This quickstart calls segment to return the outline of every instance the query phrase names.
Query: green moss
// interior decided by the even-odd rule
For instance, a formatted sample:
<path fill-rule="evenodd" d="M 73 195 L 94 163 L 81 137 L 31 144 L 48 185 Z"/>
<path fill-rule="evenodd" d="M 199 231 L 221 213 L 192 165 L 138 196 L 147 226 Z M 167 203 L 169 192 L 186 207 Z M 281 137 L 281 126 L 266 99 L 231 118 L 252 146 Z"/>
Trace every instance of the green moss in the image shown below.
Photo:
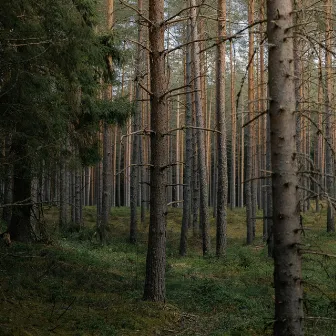
<path fill-rule="evenodd" d="M 109 243 L 104 248 L 88 234 L 69 234 L 58 240 L 54 239 L 54 245 L 27 245 L 15 243 L 9 250 L 1 251 L 0 262 L 0 335 L 7 335 L 144 335 L 188 335 L 192 336 L 247 335 L 271 335 L 274 299 L 273 292 L 273 262 L 268 258 L 261 239 L 262 223 L 258 221 L 256 245 L 244 246 L 245 229 L 244 210 L 240 209 L 228 212 L 228 246 L 226 256 L 219 259 L 213 256 L 203 258 L 201 254 L 201 240 L 189 234 L 188 256 L 184 258 L 178 257 L 178 249 L 182 209 L 169 209 L 167 230 L 168 234 L 167 255 L 167 304 L 142 302 L 142 295 L 144 279 L 148 225 L 139 225 L 139 242 L 135 245 L 128 244 L 129 208 L 112 209 Z M 304 299 L 306 315 L 310 317 L 306 322 L 306 335 L 332 336 L 335 329 L 333 320 L 336 316 L 336 260 L 318 255 L 303 254 Z M 305 249 L 319 249 L 332 254 L 336 254 L 335 235 L 325 233 L 325 213 L 319 214 L 311 212 L 304 215 L 304 224 L 307 229 L 303 238 Z M 84 208 L 85 232 L 95 232 L 95 207 Z M 46 210 L 48 221 L 52 224 L 57 216 L 55 209 Z M 215 230 L 213 222 L 211 229 L 213 245 Z"/>

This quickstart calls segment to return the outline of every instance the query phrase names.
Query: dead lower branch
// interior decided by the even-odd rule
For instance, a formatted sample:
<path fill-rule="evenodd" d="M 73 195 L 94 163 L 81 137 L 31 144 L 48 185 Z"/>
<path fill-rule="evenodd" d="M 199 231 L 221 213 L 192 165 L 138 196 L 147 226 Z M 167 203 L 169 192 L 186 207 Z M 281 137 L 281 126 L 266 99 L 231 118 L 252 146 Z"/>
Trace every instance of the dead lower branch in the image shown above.
<path fill-rule="evenodd" d="M 167 133 L 163 134 L 163 136 L 168 135 L 169 135 L 173 132 L 181 130 L 190 129 L 202 130 L 204 131 L 213 132 L 221 134 L 221 132 L 217 130 L 206 128 L 199 127 L 193 126 L 183 126 L 181 127 L 169 130 Z"/>

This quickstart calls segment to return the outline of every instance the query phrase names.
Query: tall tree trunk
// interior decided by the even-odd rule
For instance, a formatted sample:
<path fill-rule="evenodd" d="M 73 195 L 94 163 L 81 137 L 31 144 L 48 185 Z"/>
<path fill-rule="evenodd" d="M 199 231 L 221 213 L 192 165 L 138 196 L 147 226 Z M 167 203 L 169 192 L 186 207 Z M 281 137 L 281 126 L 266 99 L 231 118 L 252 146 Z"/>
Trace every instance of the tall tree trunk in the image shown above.
<path fill-rule="evenodd" d="M 69 187 L 69 182 L 67 177 L 67 173 L 65 160 L 63 156 L 60 159 L 60 177 L 59 181 L 60 187 L 60 203 L 59 222 L 60 228 L 63 230 L 67 227 L 68 223 L 68 213 L 69 193 L 68 195 Z"/>
<path fill-rule="evenodd" d="M 218 157 L 217 161 L 218 173 L 217 204 L 216 227 L 216 255 L 220 256 L 225 253 L 226 243 L 227 208 L 227 193 L 228 189 L 227 172 L 226 134 L 225 100 L 225 62 L 226 44 L 224 42 L 218 44 L 217 51 L 217 76 L 216 81 L 217 85 L 216 100 L 216 108 L 217 130 L 217 147 Z M 218 36 L 219 40 L 226 36 L 226 0 L 218 0 Z"/>
<path fill-rule="evenodd" d="M 192 159 L 193 154 L 192 147 L 192 134 L 193 132 L 191 128 L 187 128 L 192 126 L 192 97 L 190 83 L 191 85 L 191 47 L 189 43 L 186 48 L 186 100 L 185 119 L 185 123 L 186 127 L 184 160 L 185 166 L 184 165 L 183 185 L 183 212 L 180 243 L 180 248 L 179 252 L 181 256 L 185 256 L 187 252 L 187 233 L 190 226 L 191 212 L 191 191 Z M 187 27 L 187 36 L 190 37 L 190 22 L 188 22 Z"/>
<path fill-rule="evenodd" d="M 150 221 L 148 241 L 148 247 L 146 263 L 146 272 L 144 294 L 144 299 L 152 301 L 165 301 L 165 278 L 166 256 L 166 231 L 167 197 L 166 191 L 167 183 L 167 158 L 168 154 L 167 141 L 164 135 L 167 133 L 167 105 L 166 98 L 167 80 L 165 72 L 164 34 L 165 26 L 163 23 L 164 17 L 164 0 L 149 0 L 149 20 L 152 22 L 149 30 L 149 37 L 151 53 L 150 58 L 150 65 L 151 87 L 152 92 L 151 99 L 151 164 L 150 189 Z"/>
<path fill-rule="evenodd" d="M 111 191 L 111 177 L 110 179 L 111 171 L 111 142 L 110 144 L 111 136 L 111 127 L 105 121 L 103 124 L 103 151 L 102 174 L 102 181 L 101 214 L 101 219 L 98 232 L 101 244 L 106 244 L 106 232 L 109 220 L 110 205 Z"/>
<path fill-rule="evenodd" d="M 269 83 L 270 109 L 272 162 L 273 212 L 274 258 L 275 311 L 274 335 L 281 336 L 298 336 L 303 335 L 303 296 L 301 274 L 301 259 L 299 251 L 301 230 L 300 226 L 298 202 L 298 174 L 295 135 L 295 94 L 294 71 L 293 34 L 293 9 L 291 0 L 267 0 L 267 30 L 270 48 L 269 53 Z"/>
<path fill-rule="evenodd" d="M 326 41 L 325 60 L 326 72 L 325 109 L 326 120 L 325 122 L 326 126 L 325 135 L 327 142 L 325 147 L 326 153 L 325 152 L 326 172 L 326 181 L 328 196 L 333 198 L 334 194 L 334 159 L 332 153 L 333 149 L 332 138 L 332 73 L 332 61 L 331 57 L 332 43 L 332 7 L 332 0 L 326 0 Z M 327 232 L 335 232 L 335 228 L 334 209 L 331 203 L 332 202 L 328 202 L 327 217 Z"/>
<path fill-rule="evenodd" d="M 200 128 L 197 132 L 198 158 L 200 189 L 200 220 L 202 232 L 203 251 L 203 255 L 207 255 L 210 250 L 209 222 L 208 205 L 208 194 L 207 177 L 206 164 L 205 145 L 204 130 L 200 130 L 204 128 L 204 122 L 200 92 L 201 92 L 201 85 L 200 76 L 201 72 L 200 59 L 200 53 L 199 38 L 196 19 L 197 19 L 197 13 L 196 2 L 195 0 L 191 0 L 191 5 L 192 7 L 190 11 L 191 17 L 191 24 L 193 44 L 194 72 L 195 105 L 196 113 L 196 126 Z"/>
<path fill-rule="evenodd" d="M 139 139 L 140 141 L 139 135 L 135 134 L 132 138 L 132 157 L 131 162 L 130 201 L 131 214 L 130 219 L 130 242 L 134 244 L 137 240 L 137 201 L 139 190 L 139 169 L 138 165 L 140 160 L 139 148 L 141 151 Z M 133 117 L 133 132 L 139 131 L 140 126 L 142 109 L 141 94 L 141 87 L 140 87 L 142 75 L 142 65 L 144 61 L 143 49 L 140 45 L 143 41 L 143 28 L 141 22 L 141 14 L 143 10 L 143 0 L 138 0 L 139 21 L 138 30 L 138 40 L 139 44 L 137 48 L 136 73 L 136 90 L 135 94 L 136 102 L 136 113 Z"/>
<path fill-rule="evenodd" d="M 254 186 L 252 182 L 253 166 L 253 149 L 252 145 L 253 129 L 250 123 L 246 128 L 246 139 L 247 137 L 246 152 L 245 190 L 246 200 L 246 213 L 247 235 L 247 244 L 252 244 L 254 237 L 254 206 L 253 202 L 254 202 L 253 192 Z M 253 70 L 254 72 L 252 59 L 254 52 L 254 37 L 252 27 L 249 30 L 249 59 L 248 57 L 250 63 L 248 71 L 248 108 L 247 121 L 250 121 L 252 119 L 254 110 L 253 105 L 254 96 L 253 91 L 254 81 Z M 254 0 L 250 0 L 248 3 L 249 4 L 248 11 L 248 23 L 252 24 L 253 20 Z"/>
<path fill-rule="evenodd" d="M 81 174 L 82 170 L 81 166 L 77 167 L 76 167 L 75 173 L 74 190 L 74 224 L 76 229 L 80 229 L 81 228 L 83 223 L 82 224 L 81 218 L 82 220 L 82 204 L 81 206 L 82 200 L 82 195 L 81 191 L 82 187 L 82 178 Z"/>
<path fill-rule="evenodd" d="M 268 256 L 273 257 L 274 244 L 273 227 L 273 210 L 272 187 L 272 180 L 270 176 L 266 181 L 266 192 L 267 202 L 266 209 L 267 231 L 267 236 Z M 271 158 L 271 149 L 270 126 L 270 118 L 268 113 L 266 123 L 266 168 L 267 174 L 271 174 L 272 169 Z"/>
<path fill-rule="evenodd" d="M 193 167 L 192 174 L 192 178 L 191 182 L 192 190 L 192 197 L 191 214 L 192 220 L 193 234 L 195 237 L 199 235 L 200 231 L 200 227 L 198 219 L 199 217 L 200 192 L 199 189 L 199 181 L 198 160 L 197 137 L 197 131 L 193 129 L 192 135 L 193 133 L 192 140 L 193 151 L 192 166 Z"/>
<path fill-rule="evenodd" d="M 230 206 L 233 210 L 236 206 L 236 147 L 237 131 L 236 114 L 235 97 L 234 99 L 235 93 L 235 74 L 233 54 L 233 43 L 234 42 L 230 41 L 230 82 L 231 114 L 231 155 L 230 184 L 231 182 L 230 191 Z"/>

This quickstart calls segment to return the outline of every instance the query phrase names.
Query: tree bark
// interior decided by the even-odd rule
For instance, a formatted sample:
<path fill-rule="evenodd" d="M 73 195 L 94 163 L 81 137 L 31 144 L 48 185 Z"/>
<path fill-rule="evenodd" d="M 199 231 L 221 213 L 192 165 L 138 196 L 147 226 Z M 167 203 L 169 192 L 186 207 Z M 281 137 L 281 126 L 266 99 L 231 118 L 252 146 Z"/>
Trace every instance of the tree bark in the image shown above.
<path fill-rule="evenodd" d="M 185 142 L 184 163 L 185 161 L 183 180 L 183 211 L 181 232 L 180 243 L 180 248 L 179 252 L 181 256 L 185 256 L 187 252 L 187 238 L 188 228 L 190 227 L 191 213 L 191 191 L 192 159 L 193 154 L 192 145 L 192 134 L 193 132 L 191 128 L 187 128 L 185 132 Z M 191 89 L 189 85 L 191 84 L 191 47 L 189 44 L 186 48 L 186 90 L 186 98 L 185 121 L 185 126 L 192 126 L 192 98 Z M 187 27 L 187 36 L 190 37 L 190 22 L 188 22 Z"/>
<path fill-rule="evenodd" d="M 226 44 L 224 42 L 218 44 L 217 51 L 217 76 L 216 81 L 217 85 L 216 100 L 216 111 L 217 131 L 221 132 L 217 134 L 217 147 L 218 157 L 217 161 L 218 173 L 217 204 L 216 227 L 216 256 L 221 256 L 225 253 L 226 243 L 227 208 L 227 193 L 228 189 L 227 172 L 226 132 L 225 101 L 225 62 Z M 226 0 L 218 0 L 218 35 L 219 39 L 226 37 Z"/>
<path fill-rule="evenodd" d="M 326 43 L 325 58 L 326 74 L 325 107 L 326 123 L 325 135 L 327 142 L 325 147 L 326 177 L 327 192 L 330 197 L 334 197 L 334 160 L 332 152 L 333 151 L 332 144 L 332 74 L 332 61 L 331 57 L 332 43 L 333 36 L 332 38 L 332 0 L 326 0 Z M 327 218 L 327 232 L 335 232 L 335 228 L 334 209 L 331 203 L 328 201 Z"/>
<path fill-rule="evenodd" d="M 247 233 L 246 240 L 247 244 L 252 244 L 254 237 L 254 222 L 253 218 L 254 212 L 254 203 L 253 190 L 254 186 L 252 182 L 253 172 L 253 154 L 252 139 L 253 133 L 252 124 L 249 124 L 246 128 L 246 160 L 245 181 L 246 213 L 246 217 Z M 254 98 L 253 89 L 254 84 L 253 67 L 253 61 L 249 64 L 248 75 L 248 108 L 247 121 L 251 120 L 253 116 L 253 102 Z M 252 58 L 254 53 L 254 37 L 252 27 L 249 30 L 249 62 Z M 248 1 L 248 23 L 252 25 L 253 19 L 254 0 Z"/>
<path fill-rule="evenodd" d="M 167 104 L 166 99 L 167 79 L 165 73 L 164 34 L 165 27 L 163 23 L 164 17 L 164 0 L 149 0 L 149 20 L 152 22 L 149 30 L 149 37 L 151 53 L 150 58 L 150 65 L 151 87 L 152 92 L 151 99 L 151 163 L 150 188 L 150 221 L 148 241 L 148 247 L 146 263 L 146 273 L 144 293 L 144 299 L 151 301 L 165 301 L 165 278 L 166 256 L 166 231 L 167 197 L 166 191 L 167 183 L 167 158 L 168 154 L 167 141 L 164 135 L 167 133 Z"/>
<path fill-rule="evenodd" d="M 274 258 L 275 311 L 274 336 L 298 336 L 303 335 L 303 298 L 301 274 L 301 258 L 299 252 L 301 228 L 300 229 L 299 210 L 297 164 L 296 146 L 295 113 L 294 55 L 293 50 L 293 9 L 291 0 L 267 0 L 267 29 L 269 41 L 269 83 L 270 109 L 272 162 L 273 210 Z"/>
<path fill-rule="evenodd" d="M 208 191 L 207 180 L 206 159 L 205 150 L 204 131 L 198 129 L 197 134 L 198 156 L 199 179 L 200 183 L 200 220 L 202 232 L 203 251 L 203 255 L 209 254 L 210 249 L 209 223 L 208 204 Z M 198 39 L 199 41 L 199 36 L 197 28 L 197 9 L 195 0 L 191 0 L 191 5 L 192 7 L 190 11 L 191 17 L 192 38 L 194 42 L 193 46 L 194 70 L 195 107 L 196 111 L 196 125 L 200 128 L 204 128 L 204 120 L 202 110 L 202 105 L 200 93 L 201 91 L 201 85 L 200 76 L 201 72 L 200 59 L 200 49 Z"/>

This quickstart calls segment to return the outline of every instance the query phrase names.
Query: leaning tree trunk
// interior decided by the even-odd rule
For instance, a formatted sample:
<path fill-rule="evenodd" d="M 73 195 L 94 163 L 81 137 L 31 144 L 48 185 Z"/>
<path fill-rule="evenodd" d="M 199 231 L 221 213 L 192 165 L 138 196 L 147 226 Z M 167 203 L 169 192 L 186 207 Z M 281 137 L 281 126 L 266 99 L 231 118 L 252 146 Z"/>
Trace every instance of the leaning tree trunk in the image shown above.
<path fill-rule="evenodd" d="M 166 255 L 166 231 L 167 199 L 166 189 L 167 185 L 167 158 L 168 154 L 167 141 L 165 135 L 167 132 L 167 109 L 166 94 L 167 82 L 165 70 L 164 35 L 165 25 L 163 24 L 164 16 L 164 0 L 149 0 L 149 20 L 152 22 L 149 30 L 149 39 L 151 52 L 150 56 L 151 96 L 151 163 L 150 186 L 150 221 L 148 241 L 148 247 L 146 263 L 146 273 L 144 293 L 144 299 L 151 301 L 165 301 L 165 277 Z"/>
<path fill-rule="evenodd" d="M 225 102 L 225 60 L 226 44 L 224 42 L 218 44 L 217 57 L 217 76 L 216 81 L 217 85 L 216 100 L 217 138 L 217 147 L 218 157 L 217 161 L 218 173 L 217 196 L 216 233 L 216 255 L 220 256 L 225 253 L 226 241 L 227 209 L 227 194 L 228 190 L 227 171 L 226 133 Z M 224 38 L 226 34 L 226 0 L 218 0 L 218 35 L 219 39 Z"/>
<path fill-rule="evenodd" d="M 299 216 L 298 179 L 297 157 L 296 153 L 295 102 L 293 37 L 293 14 L 291 0 L 267 0 L 267 30 L 269 42 L 269 82 L 270 108 L 272 176 L 273 198 L 273 224 L 274 246 L 274 275 L 275 297 L 275 312 L 274 335 L 281 336 L 298 336 L 303 335 L 303 297 L 301 273 L 301 259 L 299 251 L 301 230 Z"/>

